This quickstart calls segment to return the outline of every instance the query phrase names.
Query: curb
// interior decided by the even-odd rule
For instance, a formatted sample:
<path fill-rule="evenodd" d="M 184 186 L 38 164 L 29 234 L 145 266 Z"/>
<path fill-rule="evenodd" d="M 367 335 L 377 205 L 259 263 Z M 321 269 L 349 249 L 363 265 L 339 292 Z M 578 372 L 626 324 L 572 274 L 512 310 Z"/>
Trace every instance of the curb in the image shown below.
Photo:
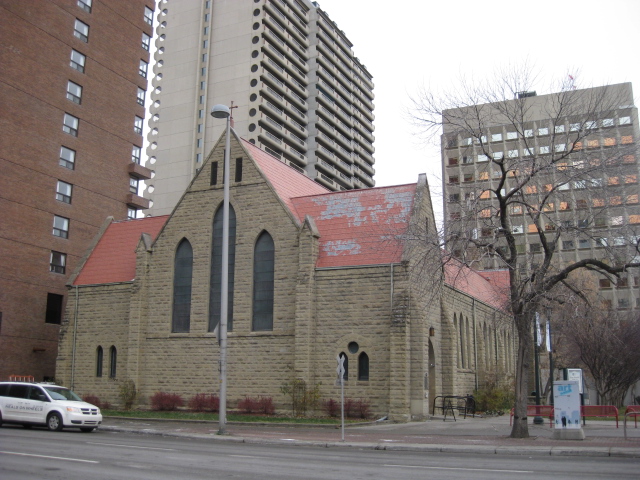
<path fill-rule="evenodd" d="M 519 447 L 514 446 L 470 445 L 409 444 L 391 444 L 375 442 L 334 442 L 303 440 L 291 440 L 256 438 L 235 437 L 227 435 L 167 432 L 151 429 L 141 429 L 112 426 L 100 426 L 100 430 L 106 431 L 183 438 L 193 438 L 214 441 L 236 443 L 331 448 L 355 448 L 373 450 L 402 451 L 432 453 L 442 453 L 529 456 L 580 456 L 601 457 L 640 458 L 640 449 L 620 447 L 594 447 L 530 446 Z"/>

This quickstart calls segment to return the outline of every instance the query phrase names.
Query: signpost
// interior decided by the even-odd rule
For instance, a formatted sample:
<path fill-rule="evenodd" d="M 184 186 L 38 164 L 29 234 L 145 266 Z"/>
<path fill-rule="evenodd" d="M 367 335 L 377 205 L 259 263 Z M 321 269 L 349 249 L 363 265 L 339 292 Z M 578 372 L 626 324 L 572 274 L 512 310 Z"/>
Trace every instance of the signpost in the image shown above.
<path fill-rule="evenodd" d="M 337 358 L 337 369 L 336 369 L 338 376 L 338 381 L 340 382 L 341 392 L 341 441 L 345 442 L 344 441 L 344 375 L 345 371 L 344 364 L 345 357 L 338 355 Z"/>

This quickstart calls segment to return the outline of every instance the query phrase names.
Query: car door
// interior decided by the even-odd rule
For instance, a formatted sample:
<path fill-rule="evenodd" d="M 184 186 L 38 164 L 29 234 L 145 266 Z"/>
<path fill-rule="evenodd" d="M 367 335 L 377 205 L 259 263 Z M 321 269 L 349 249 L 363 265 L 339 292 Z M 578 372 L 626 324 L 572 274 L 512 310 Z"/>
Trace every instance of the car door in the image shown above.
<path fill-rule="evenodd" d="M 46 423 L 46 408 L 48 400 L 47 396 L 41 387 L 32 385 L 30 388 L 27 399 L 25 401 L 25 409 L 24 418 L 28 421 L 34 423 L 39 423 L 43 424 Z"/>
<path fill-rule="evenodd" d="M 4 416 L 7 421 L 14 421 L 19 422 L 30 421 L 25 418 L 25 403 L 31 386 L 27 384 L 12 384 L 9 389 L 8 396 L 5 400 L 4 410 L 5 410 Z"/>

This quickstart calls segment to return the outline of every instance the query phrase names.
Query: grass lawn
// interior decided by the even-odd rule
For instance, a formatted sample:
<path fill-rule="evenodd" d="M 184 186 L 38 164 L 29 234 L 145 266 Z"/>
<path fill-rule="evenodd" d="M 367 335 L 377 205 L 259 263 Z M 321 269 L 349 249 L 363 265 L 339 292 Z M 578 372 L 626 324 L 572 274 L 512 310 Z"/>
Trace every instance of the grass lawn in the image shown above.
<path fill-rule="evenodd" d="M 162 411 L 134 410 L 126 411 L 106 409 L 100 410 L 105 417 L 139 418 L 156 419 L 179 420 L 205 421 L 218 422 L 218 414 L 212 413 L 201 413 L 181 411 Z M 253 415 L 249 414 L 227 413 L 227 422 L 271 423 L 319 424 L 332 425 L 340 425 L 340 418 L 318 417 L 297 417 L 273 415 Z M 345 423 L 356 423 L 366 421 L 361 419 L 345 419 Z"/>

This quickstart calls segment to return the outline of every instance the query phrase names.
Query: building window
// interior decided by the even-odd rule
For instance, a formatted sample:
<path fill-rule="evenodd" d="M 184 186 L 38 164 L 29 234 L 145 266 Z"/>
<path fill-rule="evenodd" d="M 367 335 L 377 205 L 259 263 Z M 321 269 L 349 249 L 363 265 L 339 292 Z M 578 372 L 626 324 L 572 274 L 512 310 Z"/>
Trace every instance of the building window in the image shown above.
<path fill-rule="evenodd" d="M 143 32 L 142 34 L 142 38 L 141 45 L 144 50 L 149 51 L 150 49 L 150 43 L 151 37 L 147 34 Z"/>
<path fill-rule="evenodd" d="M 114 378 L 116 377 L 117 369 L 117 350 L 115 346 L 111 346 L 110 349 L 110 363 L 109 376 L 110 378 Z"/>
<path fill-rule="evenodd" d="M 79 85 L 71 81 L 68 81 L 67 90 L 67 99 L 68 99 L 77 104 L 81 104 L 82 92 L 82 86 Z"/>
<path fill-rule="evenodd" d="M 96 377 L 102 377 L 103 371 L 103 348 L 99 345 L 96 350 Z"/>
<path fill-rule="evenodd" d="M 630 116 L 624 116 L 619 118 L 619 125 L 627 125 L 631 124 L 631 120 Z"/>
<path fill-rule="evenodd" d="M 275 254 L 274 243 L 270 234 L 265 231 L 259 237 L 254 248 L 253 291 L 253 315 L 252 330 L 256 331 L 273 330 L 274 285 L 274 275 L 275 271 L 274 266 Z"/>
<path fill-rule="evenodd" d="M 147 62 L 141 59 L 139 65 L 139 75 L 143 77 L 143 78 L 147 78 L 148 64 Z"/>
<path fill-rule="evenodd" d="M 190 328 L 191 295 L 192 285 L 193 253 L 191 245 L 188 240 L 183 239 L 180 243 L 176 251 L 174 263 L 173 300 L 172 333 L 182 333 L 189 332 Z"/>
<path fill-rule="evenodd" d="M 137 212 L 138 210 L 136 208 L 128 207 L 127 216 L 128 219 L 136 219 L 137 217 Z"/>
<path fill-rule="evenodd" d="M 140 164 L 141 162 L 141 147 L 133 145 L 132 150 L 132 162 L 135 163 Z"/>
<path fill-rule="evenodd" d="M 620 299 L 618 299 L 618 309 L 628 309 L 630 305 L 630 303 L 628 299 L 624 298 Z"/>
<path fill-rule="evenodd" d="M 149 25 L 152 25 L 153 23 L 153 10 L 148 7 L 145 6 L 144 17 L 145 22 Z"/>
<path fill-rule="evenodd" d="M 74 36 L 82 41 L 86 43 L 88 42 L 89 26 L 76 18 L 74 28 Z"/>
<path fill-rule="evenodd" d="M 139 179 L 134 177 L 130 177 L 130 181 L 129 184 L 130 184 L 129 188 L 130 192 L 137 195 L 138 194 L 139 180 Z"/>
<path fill-rule="evenodd" d="M 573 240 L 564 240 L 562 243 L 562 249 L 565 250 L 571 250 L 575 248 L 575 245 Z"/>
<path fill-rule="evenodd" d="M 222 247 L 223 232 L 222 231 L 223 209 L 221 205 L 215 214 L 213 224 L 213 233 L 211 259 L 209 310 L 209 331 L 213 332 L 220 320 L 221 309 Z M 228 306 L 227 317 L 227 328 L 230 332 L 233 327 L 233 305 L 235 262 L 236 226 L 236 216 L 235 211 L 231 205 L 229 205 L 229 228 L 228 293 L 227 302 Z"/>
<path fill-rule="evenodd" d="M 344 381 L 347 381 L 348 379 L 348 359 L 347 355 L 343 352 L 342 351 L 339 355 L 339 357 L 344 359 L 343 362 L 344 373 L 343 376 Z"/>
<path fill-rule="evenodd" d="M 565 132 L 565 126 L 563 125 L 555 125 L 554 130 L 556 134 L 563 133 Z"/>
<path fill-rule="evenodd" d="M 236 159 L 235 170 L 235 182 L 241 182 L 242 180 L 243 159 L 242 158 L 238 158 Z"/>
<path fill-rule="evenodd" d="M 84 74 L 85 69 L 86 57 L 85 55 L 75 50 L 72 50 L 71 53 L 70 66 L 75 69 Z"/>
<path fill-rule="evenodd" d="M 58 179 L 56 189 L 56 200 L 69 204 L 71 203 L 72 193 L 72 185 L 63 181 L 59 180 Z"/>
<path fill-rule="evenodd" d="M 136 116 L 135 115 L 134 124 L 134 131 L 135 133 L 140 135 L 142 134 L 143 126 L 143 118 Z"/>
<path fill-rule="evenodd" d="M 66 267 L 66 260 L 67 254 L 55 251 L 51 251 L 50 258 L 50 271 L 55 273 L 64 274 Z"/>
<path fill-rule="evenodd" d="M 61 146 L 59 161 L 59 165 L 71 170 L 74 170 L 75 158 L 76 152 L 75 151 L 63 146 Z"/>
<path fill-rule="evenodd" d="M 363 351 L 358 358 L 358 380 L 363 381 L 369 381 L 369 359 L 368 355 Z"/>
<path fill-rule="evenodd" d="M 63 304 L 64 296 L 62 295 L 52 293 L 48 293 L 47 296 L 46 314 L 45 319 L 45 323 L 56 324 L 61 324 L 63 311 Z"/>
<path fill-rule="evenodd" d="M 69 114 L 65 113 L 63 121 L 63 131 L 73 136 L 78 136 L 79 119 Z"/>
<path fill-rule="evenodd" d="M 211 186 L 216 185 L 217 185 L 218 179 L 218 163 L 219 162 L 215 161 L 211 163 L 211 173 L 210 184 Z"/>
<path fill-rule="evenodd" d="M 77 0 L 77 5 L 84 10 L 89 13 L 91 13 L 92 1 L 93 0 Z"/>
<path fill-rule="evenodd" d="M 581 249 L 585 249 L 590 248 L 591 244 L 590 239 L 579 239 L 578 248 Z"/>
<path fill-rule="evenodd" d="M 61 216 L 54 215 L 53 225 L 53 229 L 52 234 L 59 237 L 64 238 L 68 238 L 69 226 L 69 219 Z"/>
<path fill-rule="evenodd" d="M 538 128 L 538 135 L 541 136 L 548 135 L 549 133 L 549 129 L 546 127 L 540 127 L 542 128 Z"/>
<path fill-rule="evenodd" d="M 143 89 L 139 87 L 138 86 L 137 93 L 137 102 L 139 105 L 144 106 L 145 104 L 145 97 L 146 91 Z"/>

